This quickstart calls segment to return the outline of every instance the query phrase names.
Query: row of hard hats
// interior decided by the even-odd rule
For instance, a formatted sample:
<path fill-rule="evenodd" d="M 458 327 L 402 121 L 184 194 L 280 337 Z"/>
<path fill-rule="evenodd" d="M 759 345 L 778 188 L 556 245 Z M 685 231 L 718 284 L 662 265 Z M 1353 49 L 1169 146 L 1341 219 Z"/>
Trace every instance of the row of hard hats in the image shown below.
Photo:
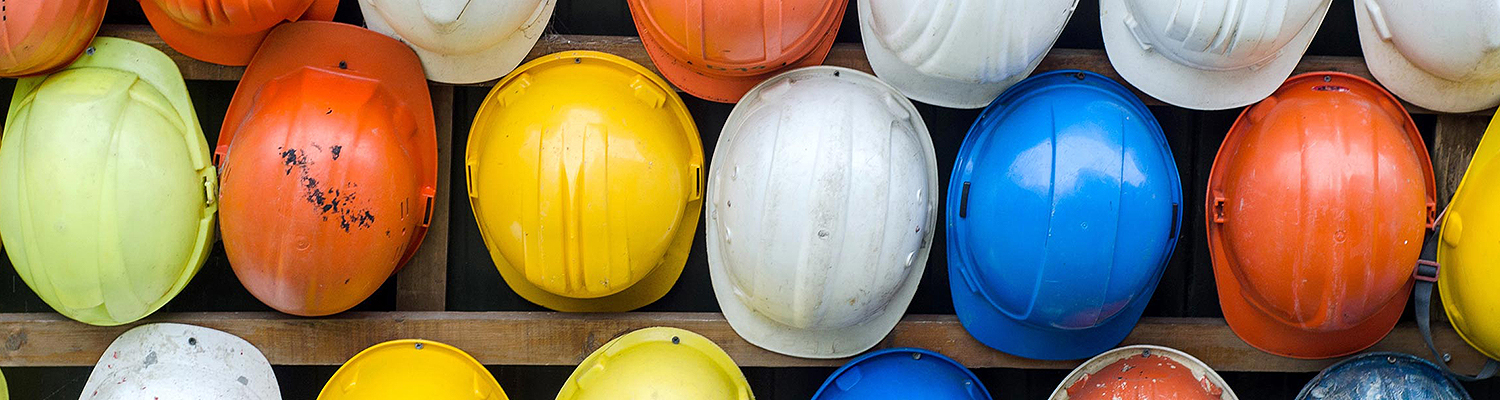
<path fill-rule="evenodd" d="M 270 400 L 282 398 L 272 366 L 256 347 L 235 335 L 204 327 L 170 323 L 141 325 L 122 334 L 106 349 L 85 385 L 79 400 L 170 398 Z M 644 398 L 663 400 L 752 400 L 754 396 L 746 378 L 730 356 L 710 340 L 690 331 L 665 326 L 637 330 L 612 339 L 584 359 L 562 386 L 557 400 Z M 431 340 L 409 339 L 384 342 L 359 352 L 334 373 L 317 398 L 321 400 L 428 399 L 508 399 L 504 390 L 484 366 L 460 349 Z M 1161 346 L 1135 345 L 1110 350 L 1081 364 L 1055 388 L 1051 400 L 1150 398 L 1236 400 L 1236 394 L 1214 370 L 1189 354 Z M 831 374 L 812 400 L 896 399 L 989 400 L 993 397 L 977 377 L 960 363 L 936 352 L 912 348 L 894 348 L 873 352 L 852 360 Z M 1371 353 L 1345 360 L 1324 370 L 1304 387 L 1297 399 L 1401 399 L 1464 400 L 1471 398 L 1457 381 L 1426 360 L 1400 353 Z M 0 377 L 0 399 L 7 398 L 4 382 Z"/>
<path fill-rule="evenodd" d="M 1333 0 L 1259 1 L 1199 0 L 1195 1 L 1101 0 L 1101 31 L 1111 63 L 1128 82 L 1164 102 L 1193 109 L 1225 109 L 1247 105 L 1268 97 L 1298 64 Z M 942 106 L 978 109 L 1032 72 L 1050 49 L 1078 5 L 1078 0 L 1027 0 L 952 2 L 937 0 L 857 0 L 862 34 L 872 69 L 910 98 Z M 719 102 L 737 102 L 752 86 L 784 71 L 822 63 L 830 51 L 849 0 L 711 0 L 669 1 L 629 0 L 629 7 L 647 52 L 667 79 L 692 95 Z M 1500 17 L 1500 6 L 1492 2 L 1451 1 L 1432 6 L 1409 1 L 1355 0 L 1360 40 L 1372 74 L 1407 101 L 1437 111 L 1466 112 L 1500 105 L 1500 34 L 1487 22 Z M 418 52 L 430 80 L 452 83 L 471 83 L 496 79 L 516 67 L 536 43 L 549 20 L 556 0 L 359 0 L 368 28 L 399 38 Z M 147 18 L 167 44 L 187 56 L 219 64 L 246 65 L 273 27 L 284 21 L 332 19 L 339 0 L 276 0 L 257 2 L 195 2 L 139 0 Z M 6 44 L 15 55 L 0 65 L 0 76 L 24 76 L 59 68 L 80 53 L 101 22 L 106 0 L 32 0 L 10 5 L 7 14 L 28 24 Z"/>
<path fill-rule="evenodd" d="M 197 274 L 213 244 L 217 216 L 226 252 L 237 276 L 254 296 L 278 310 L 299 315 L 328 315 L 351 308 L 367 297 L 414 254 L 428 226 L 437 180 L 437 151 L 433 110 L 416 55 L 396 40 L 359 27 L 331 22 L 298 22 L 273 29 L 246 70 L 226 115 L 216 148 L 209 149 L 178 67 L 164 53 L 144 44 L 111 37 L 97 37 L 77 61 L 53 73 L 21 79 L 15 87 L 0 147 L 0 232 L 16 272 L 46 303 L 70 318 L 96 325 L 117 325 L 135 321 L 162 307 Z"/>

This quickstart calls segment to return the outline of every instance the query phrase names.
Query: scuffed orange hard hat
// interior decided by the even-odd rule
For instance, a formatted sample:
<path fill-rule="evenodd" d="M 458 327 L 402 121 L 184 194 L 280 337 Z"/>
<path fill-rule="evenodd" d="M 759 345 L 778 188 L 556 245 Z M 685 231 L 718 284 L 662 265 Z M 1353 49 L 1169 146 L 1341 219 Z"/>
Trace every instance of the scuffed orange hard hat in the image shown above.
<path fill-rule="evenodd" d="M 4 2 L 0 10 L 4 17 L 0 19 L 0 77 L 20 77 L 50 72 L 69 64 L 81 54 L 100 28 L 108 0 L 13 0 Z"/>
<path fill-rule="evenodd" d="M 831 49 L 847 5 L 847 0 L 629 0 L 629 6 L 647 53 L 663 76 L 687 93 L 712 101 L 734 103 L 758 83 L 781 72 L 802 67 L 821 64 Z"/>
<path fill-rule="evenodd" d="M 1246 109 L 1229 132 L 1213 164 L 1206 199 L 1207 232 L 1222 311 L 1231 329 L 1248 344 L 1272 354 L 1305 359 L 1331 358 L 1351 354 L 1375 344 L 1391 330 L 1402 312 L 1413 284 L 1413 271 L 1422 246 L 1424 233 L 1434 217 L 1435 193 L 1432 166 L 1416 126 L 1394 97 L 1369 81 L 1342 73 L 1322 72 L 1294 76 L 1267 99 Z"/>
<path fill-rule="evenodd" d="M 286 313 L 308 316 L 328 315 L 352 308 L 371 294 L 417 250 L 428 225 L 437 178 L 435 125 L 431 102 L 420 63 L 411 49 L 395 39 L 356 26 L 327 22 L 296 22 L 275 28 L 247 68 L 227 112 L 215 153 L 221 173 L 220 214 L 225 251 L 238 278 L 259 300 Z"/>
<path fill-rule="evenodd" d="M 167 44 L 176 51 L 195 59 L 223 65 L 242 66 L 247 64 L 272 28 L 285 21 L 311 20 L 328 21 L 334 17 L 339 0 L 138 0 L 151 25 Z"/>

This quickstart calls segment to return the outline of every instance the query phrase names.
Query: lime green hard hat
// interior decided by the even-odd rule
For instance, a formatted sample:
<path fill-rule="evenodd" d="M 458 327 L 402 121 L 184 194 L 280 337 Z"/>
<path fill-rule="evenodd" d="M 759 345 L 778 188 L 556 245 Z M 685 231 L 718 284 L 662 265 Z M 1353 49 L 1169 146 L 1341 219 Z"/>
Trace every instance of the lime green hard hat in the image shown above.
<path fill-rule="evenodd" d="M 18 80 L 0 141 L 0 237 L 17 274 L 51 307 L 70 318 L 93 325 L 118 325 L 136 321 L 159 309 L 179 292 L 203 265 L 213 239 L 216 173 L 210 163 L 208 147 L 177 66 L 165 54 L 145 44 L 118 38 L 98 37 L 78 60 L 56 73 Z"/>

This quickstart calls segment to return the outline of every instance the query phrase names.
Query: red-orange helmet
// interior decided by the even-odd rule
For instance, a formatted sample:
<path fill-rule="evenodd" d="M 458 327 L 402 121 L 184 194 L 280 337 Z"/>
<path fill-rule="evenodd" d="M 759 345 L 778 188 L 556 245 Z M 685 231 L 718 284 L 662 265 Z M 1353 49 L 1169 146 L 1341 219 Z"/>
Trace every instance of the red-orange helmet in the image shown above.
<path fill-rule="evenodd" d="M 734 103 L 758 83 L 781 72 L 806 66 L 821 64 L 831 49 L 849 0 L 678 0 L 674 1 L 630 0 L 629 6 L 643 43 L 650 57 L 664 77 L 687 93 L 712 101 Z"/>
<path fill-rule="evenodd" d="M 1352 354 L 1375 344 L 1389 332 L 1401 314 L 1413 284 L 1413 271 L 1436 206 L 1432 167 L 1420 134 L 1403 107 L 1386 91 L 1364 79 L 1340 73 L 1324 72 L 1294 76 L 1265 100 L 1244 110 L 1218 151 L 1209 180 L 1206 201 L 1207 231 L 1221 306 L 1229 326 L 1242 340 L 1268 353 L 1297 358 L 1329 358 Z"/>
<path fill-rule="evenodd" d="M 330 21 L 335 14 L 339 0 L 138 0 L 151 25 L 171 48 L 189 57 L 212 63 L 235 66 L 247 65 L 269 31 L 277 25 L 285 21 L 311 20 Z"/>
<path fill-rule="evenodd" d="M 275 28 L 247 68 L 227 112 L 215 153 L 221 173 L 220 214 L 224 247 L 236 275 L 254 296 L 280 311 L 305 316 L 329 315 L 352 308 L 371 294 L 415 252 L 426 231 L 436 184 L 436 136 L 431 102 L 420 63 L 411 49 L 394 39 L 356 26 L 327 22 L 296 22 Z"/>
<path fill-rule="evenodd" d="M 0 77 L 20 77 L 50 72 L 69 64 L 81 54 L 95 35 L 100 26 L 107 4 L 107 0 L 10 0 L 0 7 L 0 53 Z"/>

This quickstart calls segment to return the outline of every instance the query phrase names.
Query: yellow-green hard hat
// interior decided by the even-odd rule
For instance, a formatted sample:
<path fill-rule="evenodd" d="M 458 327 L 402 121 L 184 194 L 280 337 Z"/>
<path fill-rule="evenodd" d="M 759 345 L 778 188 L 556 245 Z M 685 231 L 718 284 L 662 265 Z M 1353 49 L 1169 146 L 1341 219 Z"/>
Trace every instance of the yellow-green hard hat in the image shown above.
<path fill-rule="evenodd" d="M 118 325 L 136 321 L 159 309 L 182 289 L 203 264 L 213 238 L 216 174 L 209 161 L 208 147 L 180 73 L 171 59 L 150 46 L 125 39 L 98 37 L 77 61 L 56 73 L 18 80 L 0 141 L 0 235 L 17 274 L 49 305 L 68 318 L 95 325 Z"/>
<path fill-rule="evenodd" d="M 565 383 L 557 398 L 563 400 L 651 399 L 658 400 L 753 400 L 754 396 L 743 373 L 730 357 L 714 342 L 691 331 L 667 327 L 651 327 L 625 334 L 608 342 L 583 361 Z"/>

